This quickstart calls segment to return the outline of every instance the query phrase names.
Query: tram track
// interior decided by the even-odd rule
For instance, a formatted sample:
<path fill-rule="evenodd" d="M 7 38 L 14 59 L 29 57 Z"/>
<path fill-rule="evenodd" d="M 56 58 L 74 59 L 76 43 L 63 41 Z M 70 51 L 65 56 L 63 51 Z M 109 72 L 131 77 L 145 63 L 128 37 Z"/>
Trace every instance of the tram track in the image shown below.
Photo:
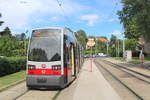
<path fill-rule="evenodd" d="M 16 100 L 22 96 L 29 92 L 29 90 L 26 90 L 26 91 L 14 98 L 13 100 Z"/>
<path fill-rule="evenodd" d="M 61 93 L 61 90 L 27 90 L 21 94 L 16 97 L 13 100 L 28 100 L 28 98 L 30 98 L 31 99 L 32 97 L 29 97 L 30 94 L 36 94 L 37 91 L 39 92 L 40 91 L 40 92 L 43 92 L 44 91 L 45 92 L 45 91 L 48 91 L 48 93 L 46 93 L 48 97 L 48 95 L 53 94 L 54 93 L 54 95 L 51 98 L 49 98 L 50 100 L 56 100 L 59 95 Z M 42 95 L 39 96 L 42 97 Z M 27 95 L 25 96 L 25 95 Z M 30 93 L 29 92 L 30 92 Z M 54 92 L 55 92 L 55 93 Z M 44 95 L 43 95 L 44 96 Z M 34 97 L 34 96 L 33 97 Z M 35 98 L 34 99 L 35 99 Z"/>
<path fill-rule="evenodd" d="M 102 61 L 118 69 L 131 75 L 131 76 L 136 77 L 136 78 L 149 84 L 150 84 L 150 76 L 144 74 L 139 72 L 134 71 L 125 67 L 119 65 L 106 60 L 104 60 Z"/>
<path fill-rule="evenodd" d="M 140 99 L 138 100 L 149 100 L 150 97 L 149 97 L 148 93 L 145 93 L 145 94 L 141 92 L 146 92 L 144 91 L 137 86 L 141 83 L 142 83 L 143 87 L 141 87 L 145 89 L 147 85 L 147 88 L 150 88 L 149 81 L 142 79 L 140 79 L 142 78 L 135 75 L 134 76 L 132 72 L 132 75 L 131 72 L 128 72 L 124 70 L 117 67 L 115 67 L 116 65 L 114 67 L 114 65 L 107 62 L 101 59 L 100 61 L 100 59 L 96 59 L 95 62 L 96 64 L 107 72 L 115 79 L 130 91 L 138 98 Z M 135 83 L 135 87 L 134 84 L 130 84 L 134 82 L 134 81 L 136 82 L 137 80 L 137 83 Z M 123 76 L 124 74 L 124 78 Z M 125 76 L 126 74 L 126 78 Z"/>
<path fill-rule="evenodd" d="M 111 61 L 103 60 L 104 61 L 111 64 L 115 65 L 122 68 L 135 73 L 145 77 L 150 79 L 150 75 L 143 74 L 143 73 L 132 70 L 128 68 L 122 66 L 115 63 L 109 62 Z"/>

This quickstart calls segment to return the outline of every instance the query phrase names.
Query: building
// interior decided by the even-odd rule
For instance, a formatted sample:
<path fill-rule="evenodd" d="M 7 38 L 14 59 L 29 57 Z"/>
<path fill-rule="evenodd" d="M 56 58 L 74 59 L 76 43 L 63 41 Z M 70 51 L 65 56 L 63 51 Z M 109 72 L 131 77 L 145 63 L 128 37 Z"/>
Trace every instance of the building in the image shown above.
<path fill-rule="evenodd" d="M 98 40 L 104 43 L 107 43 L 109 41 L 104 37 L 96 37 L 96 40 Z"/>

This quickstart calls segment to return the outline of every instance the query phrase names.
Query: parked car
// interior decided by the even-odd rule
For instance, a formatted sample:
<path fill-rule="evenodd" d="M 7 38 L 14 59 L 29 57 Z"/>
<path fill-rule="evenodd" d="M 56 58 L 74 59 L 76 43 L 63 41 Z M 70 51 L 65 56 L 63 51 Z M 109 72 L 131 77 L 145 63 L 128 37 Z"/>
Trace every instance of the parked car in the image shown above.
<path fill-rule="evenodd" d="M 84 54 L 84 58 L 89 58 L 90 56 L 90 54 L 86 54 L 85 56 Z"/>
<path fill-rule="evenodd" d="M 4 58 L 6 56 L 0 56 L 0 58 Z"/>

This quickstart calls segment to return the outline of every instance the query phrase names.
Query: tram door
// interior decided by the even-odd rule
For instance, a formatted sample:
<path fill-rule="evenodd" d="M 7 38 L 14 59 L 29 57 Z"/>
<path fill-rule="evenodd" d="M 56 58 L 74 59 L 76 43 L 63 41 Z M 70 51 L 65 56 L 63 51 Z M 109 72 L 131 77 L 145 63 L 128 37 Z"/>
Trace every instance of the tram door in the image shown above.
<path fill-rule="evenodd" d="M 72 67 L 71 65 L 72 69 L 72 76 L 75 76 L 75 58 L 74 60 L 75 57 L 74 52 L 74 48 L 72 44 L 71 53 L 71 63 Z"/>
<path fill-rule="evenodd" d="M 74 50 L 73 45 L 70 41 L 71 45 L 70 43 L 68 54 L 69 54 L 68 57 L 69 55 L 68 66 L 67 74 L 68 76 L 67 78 L 69 83 L 71 80 L 72 82 L 73 76 L 75 76 L 75 71 L 74 73 L 75 69 L 75 66 L 74 68 L 75 64 L 74 61 L 75 63 L 74 59 L 75 61 L 74 56 Z"/>

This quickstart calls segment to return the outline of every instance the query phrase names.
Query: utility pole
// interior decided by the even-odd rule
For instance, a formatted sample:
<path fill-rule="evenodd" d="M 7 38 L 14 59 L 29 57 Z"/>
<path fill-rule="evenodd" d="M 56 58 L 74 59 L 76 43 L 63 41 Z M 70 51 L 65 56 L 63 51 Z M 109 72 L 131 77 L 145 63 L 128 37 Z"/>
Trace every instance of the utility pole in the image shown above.
<path fill-rule="evenodd" d="M 96 39 L 95 50 L 95 55 L 97 52 L 97 37 Z"/>
<path fill-rule="evenodd" d="M 117 38 L 116 41 L 116 46 L 115 44 L 116 52 L 116 58 L 117 56 Z"/>
<path fill-rule="evenodd" d="M 108 48 L 109 50 L 108 40 L 107 42 L 107 56 L 108 54 Z"/>
<path fill-rule="evenodd" d="M 118 40 L 118 58 L 119 56 L 119 38 Z"/>
<path fill-rule="evenodd" d="M 125 58 L 125 39 L 123 39 L 123 58 Z"/>

